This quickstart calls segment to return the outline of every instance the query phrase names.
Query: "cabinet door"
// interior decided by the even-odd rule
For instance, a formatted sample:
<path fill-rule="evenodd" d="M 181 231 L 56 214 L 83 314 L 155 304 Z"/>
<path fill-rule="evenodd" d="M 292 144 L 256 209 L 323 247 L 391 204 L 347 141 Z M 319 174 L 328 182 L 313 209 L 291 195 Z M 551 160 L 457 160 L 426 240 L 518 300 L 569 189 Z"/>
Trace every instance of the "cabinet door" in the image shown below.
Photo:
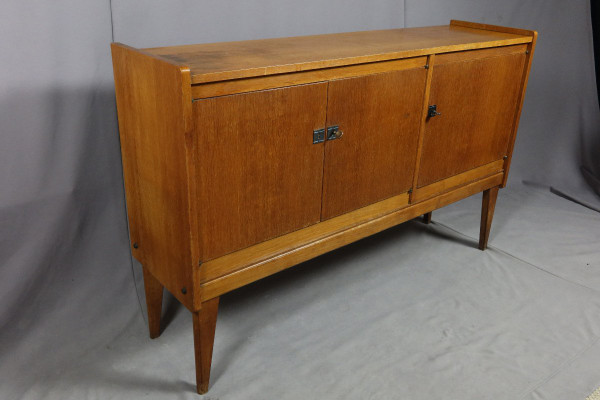
<path fill-rule="evenodd" d="M 444 56 L 437 56 L 434 62 L 429 104 L 435 104 L 441 115 L 427 119 L 417 186 L 421 187 L 469 170 L 501 159 L 506 153 L 514 122 L 525 58 L 524 50 L 522 53 L 475 59 L 451 58 L 446 60 L 462 60 L 456 61 L 444 62 Z M 443 62 L 438 65 L 438 59 Z"/>
<path fill-rule="evenodd" d="M 420 120 L 422 114 L 426 75 L 426 69 L 422 68 L 394 71 L 360 77 L 336 80 L 329 83 L 328 94 L 327 126 L 338 126 L 343 135 L 338 139 L 326 141 L 325 148 L 322 219 L 327 219 L 402 193 L 410 189 L 414 173 Z"/>
<path fill-rule="evenodd" d="M 199 239 L 205 261 L 277 236 L 314 224 L 320 220 L 324 143 L 313 144 L 313 130 L 324 128 L 327 96 L 327 83 L 320 83 L 258 92 L 205 99 L 193 103 L 195 130 L 197 141 L 199 217 Z"/>

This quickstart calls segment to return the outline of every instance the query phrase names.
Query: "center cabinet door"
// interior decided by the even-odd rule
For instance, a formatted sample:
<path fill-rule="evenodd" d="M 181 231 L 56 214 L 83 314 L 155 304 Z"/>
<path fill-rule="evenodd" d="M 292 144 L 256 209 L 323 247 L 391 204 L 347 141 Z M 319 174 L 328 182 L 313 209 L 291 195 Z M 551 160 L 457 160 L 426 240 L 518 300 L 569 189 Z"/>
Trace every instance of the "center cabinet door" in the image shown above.
<path fill-rule="evenodd" d="M 208 260 L 319 222 L 320 218 L 323 168 L 323 143 L 313 144 L 313 131 L 324 128 L 326 117 L 327 83 L 320 83 L 205 99 L 193 102 L 194 127 L 197 140 L 197 186 L 199 238 L 203 260 Z"/>
<path fill-rule="evenodd" d="M 415 166 L 420 123 L 422 114 L 427 71 L 422 63 L 421 67 L 394 71 L 352 78 L 330 81 L 328 90 L 327 127 L 338 126 L 343 135 L 339 138 L 325 142 L 322 220 L 328 219 L 408 191 L 411 187 Z"/>

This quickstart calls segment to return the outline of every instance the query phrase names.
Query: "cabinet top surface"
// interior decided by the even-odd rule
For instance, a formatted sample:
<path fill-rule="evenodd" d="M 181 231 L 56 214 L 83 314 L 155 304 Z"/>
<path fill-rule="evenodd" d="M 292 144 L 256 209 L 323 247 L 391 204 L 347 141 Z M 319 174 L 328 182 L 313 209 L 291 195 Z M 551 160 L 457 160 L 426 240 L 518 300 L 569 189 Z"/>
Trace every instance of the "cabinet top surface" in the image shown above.
<path fill-rule="evenodd" d="M 177 65 L 189 67 L 193 84 L 301 71 L 402 58 L 438 53 L 525 43 L 532 42 L 533 32 L 507 28 L 500 32 L 497 27 L 475 24 L 478 28 L 460 25 L 454 20 L 450 25 L 343 33 L 270 39 L 175 46 L 144 49 L 146 53 L 159 57 Z"/>

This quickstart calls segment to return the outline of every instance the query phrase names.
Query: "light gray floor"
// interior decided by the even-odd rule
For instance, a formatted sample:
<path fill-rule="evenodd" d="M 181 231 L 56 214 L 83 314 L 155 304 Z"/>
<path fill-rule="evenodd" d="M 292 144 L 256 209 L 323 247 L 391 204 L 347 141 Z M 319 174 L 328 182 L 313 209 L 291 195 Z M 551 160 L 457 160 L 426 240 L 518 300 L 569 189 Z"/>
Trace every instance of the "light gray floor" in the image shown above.
<path fill-rule="evenodd" d="M 210 392 L 205 399 L 508 399 L 585 399 L 600 383 L 600 214 L 549 193 L 546 189 L 516 183 L 499 193 L 489 249 L 484 253 L 477 249 L 481 196 L 476 196 L 434 213 L 431 226 L 412 221 L 326 255 L 222 297 L 216 334 Z M 67 346 L 69 353 L 51 347 L 52 332 L 46 341 L 57 362 L 27 363 L 20 348 L 11 367 L 1 366 L 3 399 L 196 399 L 191 318 L 190 313 L 167 296 L 165 300 L 167 326 L 160 338 L 150 341 L 140 309 L 122 318 L 108 342 L 99 342 L 82 352 Z M 135 266 L 139 293 L 142 297 L 139 266 Z"/>

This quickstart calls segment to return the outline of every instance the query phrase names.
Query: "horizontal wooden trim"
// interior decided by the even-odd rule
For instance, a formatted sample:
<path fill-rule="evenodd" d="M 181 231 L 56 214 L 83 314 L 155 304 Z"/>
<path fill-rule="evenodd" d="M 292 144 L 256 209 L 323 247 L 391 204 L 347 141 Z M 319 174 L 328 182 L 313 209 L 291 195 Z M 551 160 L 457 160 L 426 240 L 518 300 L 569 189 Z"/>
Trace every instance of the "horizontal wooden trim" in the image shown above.
<path fill-rule="evenodd" d="M 435 64 L 438 65 L 454 62 L 466 61 L 471 60 L 494 57 L 515 54 L 521 54 L 526 52 L 528 45 L 526 44 L 516 45 L 508 46 L 477 50 L 454 52 L 437 55 Z"/>
<path fill-rule="evenodd" d="M 309 241 L 310 235 L 306 235 L 303 242 L 295 242 L 304 244 L 291 249 L 264 257 L 257 261 L 252 261 L 252 251 L 246 250 L 245 254 L 239 254 L 239 259 L 230 258 L 230 260 L 239 262 L 244 259 L 252 263 L 239 270 L 197 286 L 201 289 L 198 298 L 204 301 L 213 298 L 320 255 L 391 227 L 421 215 L 498 185 L 502 182 L 503 173 L 498 173 L 423 202 L 401 208 L 378 216 L 372 214 L 370 219 Z M 262 254 L 267 254 L 265 249 L 255 250 L 254 259 L 258 258 Z M 273 245 L 280 238 L 271 241 Z M 202 268 L 207 267 L 209 263 L 205 263 Z"/>
<path fill-rule="evenodd" d="M 199 99 L 275 88 L 347 78 L 406 69 L 423 68 L 426 63 L 427 57 L 416 57 L 407 59 L 361 64 L 348 66 L 274 75 L 215 82 L 196 85 L 192 85 L 192 98 L 196 100 Z"/>
<path fill-rule="evenodd" d="M 356 57 L 352 57 L 351 60 L 343 59 L 308 62 L 298 65 L 265 67 L 223 72 L 205 73 L 196 75 L 192 75 L 192 84 L 198 84 L 202 83 L 261 76 L 265 76 L 280 73 L 287 73 L 297 71 L 306 71 L 332 67 L 336 67 L 401 59 L 417 57 L 443 53 L 504 46 L 527 43 L 531 42 L 531 37 L 516 37 L 511 39 L 493 40 L 486 42 L 480 42 L 457 45 L 441 46 L 424 49 L 409 50 Z"/>
<path fill-rule="evenodd" d="M 407 206 L 409 201 L 408 193 L 404 193 L 345 214 L 293 232 L 220 257 L 206 262 L 202 266 L 201 274 L 198 275 L 198 284 L 210 280 L 215 279 L 251 264 L 255 263 L 279 253 L 284 253 L 298 246 L 298 243 L 305 243 L 311 240 L 316 240 L 352 226 L 360 224 L 373 218 Z"/>
<path fill-rule="evenodd" d="M 345 66 L 327 68 L 246 78 L 219 81 L 192 85 L 192 98 L 195 100 L 207 98 L 242 93 L 317 82 L 361 76 L 398 70 L 402 70 L 422 67 L 426 65 L 427 56 L 375 62 Z M 513 54 L 521 54 L 527 51 L 527 43 L 506 46 L 453 52 L 438 54 L 436 58 L 436 65 L 448 63 Z"/>
<path fill-rule="evenodd" d="M 504 161 L 501 159 L 465 172 L 422 187 L 414 190 L 411 196 L 411 203 L 414 203 L 422 201 L 449 190 L 488 176 L 503 171 Z"/>
<path fill-rule="evenodd" d="M 459 20 L 451 20 L 450 23 L 451 26 L 458 26 L 473 29 L 478 29 L 511 34 L 530 36 L 534 36 L 537 35 L 537 32 L 533 30 L 529 30 L 493 25 L 472 22 Z"/>

